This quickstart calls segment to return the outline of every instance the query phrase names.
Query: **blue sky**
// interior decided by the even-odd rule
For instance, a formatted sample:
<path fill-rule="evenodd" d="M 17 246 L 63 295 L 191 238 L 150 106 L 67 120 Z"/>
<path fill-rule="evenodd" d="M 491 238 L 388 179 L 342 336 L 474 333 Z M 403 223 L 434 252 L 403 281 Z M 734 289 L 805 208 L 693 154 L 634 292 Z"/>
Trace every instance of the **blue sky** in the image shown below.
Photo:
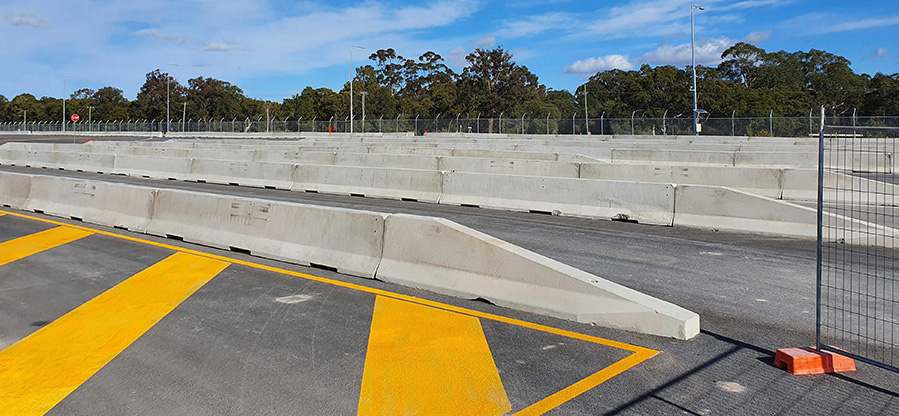
<path fill-rule="evenodd" d="M 408 59 L 432 50 L 442 55 L 450 66 L 461 72 L 465 56 L 475 48 L 502 46 L 514 53 L 516 61 L 529 67 L 543 83 L 556 89 L 573 89 L 595 72 L 611 68 L 632 69 L 644 64 L 685 66 L 690 60 L 690 1 L 674 0 L 593 1 L 575 0 L 532 0 L 504 1 L 472 0 L 403 2 L 399 1 L 167 0 L 118 1 L 6 0 L 0 5 L 0 93 L 10 99 L 21 92 L 58 97 L 77 88 L 98 88 L 109 85 L 123 89 L 127 98 L 134 99 L 148 72 L 157 68 L 169 72 L 185 85 L 189 78 L 203 76 L 226 80 L 241 87 L 251 97 L 280 101 L 308 86 L 339 89 L 349 76 L 350 44 L 368 48 L 354 51 L 354 63 L 362 64 L 373 50 L 392 47 Z M 825 0 L 705 0 L 698 3 L 707 9 L 696 14 L 697 62 L 716 66 L 723 50 L 739 41 L 748 41 L 771 51 L 821 49 L 850 58 L 857 73 L 899 73 L 899 2 L 892 0 L 857 2 Z"/>

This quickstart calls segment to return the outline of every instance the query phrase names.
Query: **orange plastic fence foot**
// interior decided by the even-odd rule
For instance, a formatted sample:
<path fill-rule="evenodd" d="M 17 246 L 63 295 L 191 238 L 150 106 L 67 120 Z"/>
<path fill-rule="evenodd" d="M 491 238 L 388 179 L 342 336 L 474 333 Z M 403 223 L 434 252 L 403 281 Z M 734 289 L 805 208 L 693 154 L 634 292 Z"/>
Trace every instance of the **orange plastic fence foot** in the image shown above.
<path fill-rule="evenodd" d="M 784 368 L 789 372 L 795 375 L 820 374 L 827 373 L 856 371 L 855 361 L 850 358 L 827 351 L 819 351 L 812 347 L 804 348 L 792 348 L 778 349 L 775 356 L 774 365 L 780 368 Z"/>

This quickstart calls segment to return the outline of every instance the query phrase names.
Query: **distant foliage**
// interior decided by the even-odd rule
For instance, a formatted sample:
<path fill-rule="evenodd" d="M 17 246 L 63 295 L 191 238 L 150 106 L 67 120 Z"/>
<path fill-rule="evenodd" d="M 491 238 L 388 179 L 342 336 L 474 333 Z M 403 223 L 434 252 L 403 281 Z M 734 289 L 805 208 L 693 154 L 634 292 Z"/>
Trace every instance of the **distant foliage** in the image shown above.
<path fill-rule="evenodd" d="M 413 60 L 402 57 L 392 49 L 383 49 L 369 55 L 373 64 L 356 68 L 354 84 L 356 118 L 360 118 L 363 92 L 368 119 L 456 117 L 555 118 L 584 117 L 585 108 L 590 117 L 625 118 L 637 113 L 644 117 L 688 118 L 692 112 L 691 70 L 671 66 L 643 67 L 631 71 L 611 70 L 597 73 L 573 92 L 548 88 L 525 66 L 517 64 L 510 52 L 500 47 L 489 50 L 477 49 L 466 57 L 467 65 L 460 74 L 451 70 L 440 55 L 430 51 Z M 860 116 L 899 116 L 899 74 L 855 74 L 846 58 L 814 49 L 807 52 L 770 52 L 742 41 L 725 50 L 717 67 L 698 67 L 699 107 L 714 117 L 767 117 L 772 110 L 779 117 L 807 116 L 810 110 L 824 106 L 830 116 L 849 116 L 855 108 Z M 247 98 L 239 87 L 218 79 L 200 77 L 189 80 L 186 86 L 157 69 L 149 73 L 134 102 L 124 98 L 121 90 L 110 86 L 96 90 L 78 89 L 66 100 L 66 113 L 80 113 L 83 120 L 164 120 L 168 113 L 174 121 L 183 115 L 192 120 L 257 120 L 266 116 L 266 108 L 273 119 L 342 120 L 349 118 L 349 81 L 339 91 L 309 87 L 279 103 Z M 61 120 L 63 100 L 50 97 L 37 98 L 25 92 L 10 100 L 0 95 L 0 121 L 21 121 L 26 110 L 29 120 Z"/>

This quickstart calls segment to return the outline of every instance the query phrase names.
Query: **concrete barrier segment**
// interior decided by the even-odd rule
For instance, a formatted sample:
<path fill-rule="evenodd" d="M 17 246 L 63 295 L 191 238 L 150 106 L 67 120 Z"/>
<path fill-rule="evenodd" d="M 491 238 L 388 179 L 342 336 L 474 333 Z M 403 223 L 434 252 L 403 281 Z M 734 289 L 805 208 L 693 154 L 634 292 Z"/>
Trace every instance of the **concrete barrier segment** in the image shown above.
<path fill-rule="evenodd" d="M 642 223 L 671 226 L 674 222 L 674 184 L 599 180 L 500 175 L 454 172 L 445 172 L 440 204 L 475 205 L 487 208 L 542 212 L 562 215 L 611 219 L 632 220 Z"/>
<path fill-rule="evenodd" d="M 145 232 L 150 222 L 156 191 L 152 188 L 86 180 L 82 180 L 36 175 L 31 178 L 31 188 L 27 202 L 18 208 L 22 209 L 41 212 L 46 214 L 76 219 L 88 222 L 126 229 L 139 232 Z"/>
<path fill-rule="evenodd" d="M 148 232 L 153 235 L 180 238 L 186 241 L 229 250 L 248 252 L 254 255 L 306 265 L 324 266 L 346 274 L 371 278 L 374 274 L 381 257 L 384 214 L 363 211 L 340 209 L 185 191 L 159 190 L 157 200 Z"/>
<path fill-rule="evenodd" d="M 389 216 L 386 222 L 384 252 L 376 277 L 384 281 L 469 299 L 483 299 L 502 306 L 585 323 L 680 339 L 690 339 L 699 333 L 699 316 L 695 313 L 558 262 L 482 233 L 444 219 L 395 214 Z"/>

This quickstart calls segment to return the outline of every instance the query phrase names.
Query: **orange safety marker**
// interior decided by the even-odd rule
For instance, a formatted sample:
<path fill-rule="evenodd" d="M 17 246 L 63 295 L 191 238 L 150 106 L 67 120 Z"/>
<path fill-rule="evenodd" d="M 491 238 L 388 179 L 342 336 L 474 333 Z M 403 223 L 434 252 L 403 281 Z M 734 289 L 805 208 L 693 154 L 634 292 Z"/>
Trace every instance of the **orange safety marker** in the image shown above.
<path fill-rule="evenodd" d="M 805 348 L 794 348 L 778 349 L 775 356 L 774 365 L 796 375 L 821 374 L 828 373 L 856 371 L 855 361 L 850 358 L 827 351 L 819 351 L 813 347 L 807 347 Z"/>

